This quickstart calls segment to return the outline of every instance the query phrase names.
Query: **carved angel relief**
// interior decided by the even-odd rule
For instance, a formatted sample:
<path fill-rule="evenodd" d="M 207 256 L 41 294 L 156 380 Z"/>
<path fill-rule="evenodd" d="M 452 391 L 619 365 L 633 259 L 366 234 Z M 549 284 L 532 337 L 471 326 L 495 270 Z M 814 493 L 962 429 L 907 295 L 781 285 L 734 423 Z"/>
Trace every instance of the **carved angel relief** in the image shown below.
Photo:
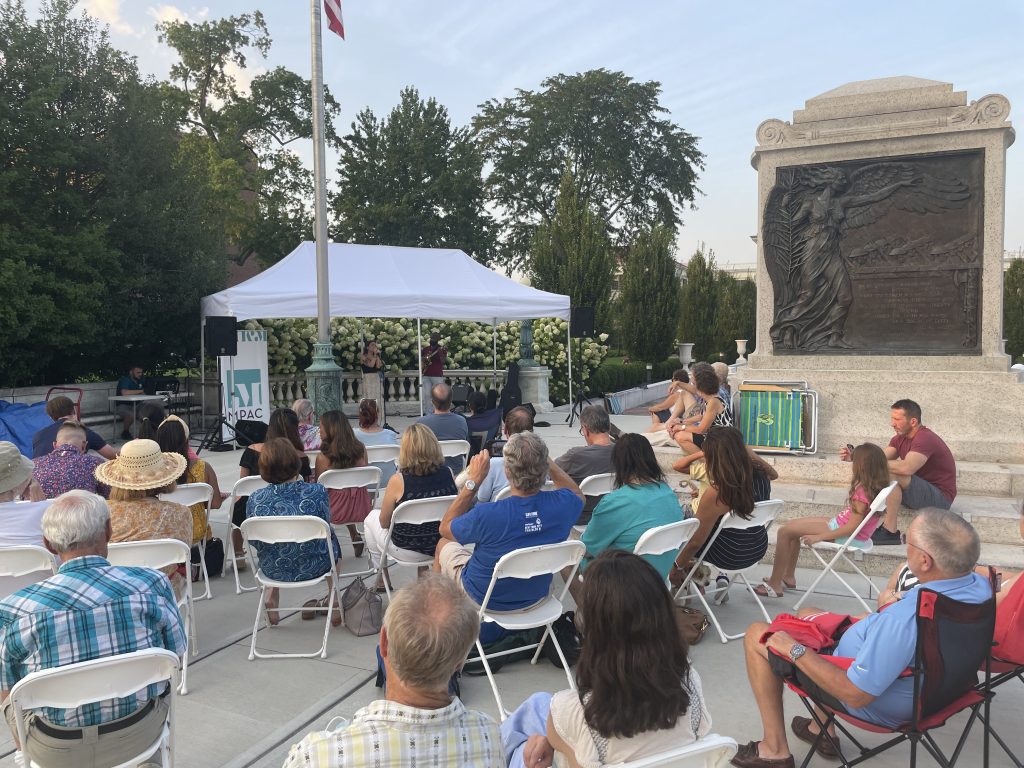
<path fill-rule="evenodd" d="M 847 320 L 856 297 L 850 273 L 876 275 L 873 297 L 884 283 L 883 273 L 912 264 L 912 269 L 927 270 L 932 277 L 938 267 L 959 268 L 979 262 L 975 233 L 962 233 L 950 238 L 945 231 L 908 238 L 899 233 L 912 221 L 920 231 L 922 222 L 916 219 L 964 210 L 971 199 L 971 191 L 963 179 L 934 172 L 935 164 L 911 160 L 826 166 L 808 166 L 780 169 L 766 204 L 763 221 L 764 254 L 774 293 L 774 321 L 769 331 L 777 352 L 800 353 L 870 349 L 861 333 L 857 342 L 848 338 Z M 964 298 L 962 303 L 976 312 L 977 301 Z M 861 243 L 854 248 L 849 240 Z"/>

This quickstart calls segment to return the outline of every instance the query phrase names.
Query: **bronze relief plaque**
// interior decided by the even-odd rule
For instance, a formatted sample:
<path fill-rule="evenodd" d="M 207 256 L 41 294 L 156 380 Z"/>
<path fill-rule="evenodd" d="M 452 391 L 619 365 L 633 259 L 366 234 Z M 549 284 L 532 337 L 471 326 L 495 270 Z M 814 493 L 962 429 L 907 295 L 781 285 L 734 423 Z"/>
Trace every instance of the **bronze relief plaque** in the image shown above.
<path fill-rule="evenodd" d="M 983 227 L 983 150 L 778 168 L 764 211 L 762 236 L 767 270 L 772 281 L 774 306 L 771 334 L 775 354 L 981 354 L 979 334 Z"/>

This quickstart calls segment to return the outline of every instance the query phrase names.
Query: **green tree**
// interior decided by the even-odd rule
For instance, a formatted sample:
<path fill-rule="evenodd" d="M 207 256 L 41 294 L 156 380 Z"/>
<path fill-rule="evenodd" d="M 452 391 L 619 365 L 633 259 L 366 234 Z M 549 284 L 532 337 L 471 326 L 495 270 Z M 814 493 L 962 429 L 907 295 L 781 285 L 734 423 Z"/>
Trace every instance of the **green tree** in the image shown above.
<path fill-rule="evenodd" d="M 341 145 L 343 151 L 338 165 L 339 191 L 333 200 L 337 236 L 342 240 L 387 245 L 460 248 L 486 264 L 493 256 L 494 239 L 491 220 L 486 211 L 482 177 L 482 156 L 465 128 L 452 128 L 448 110 L 432 98 L 424 101 L 414 87 L 402 89 L 399 103 L 385 119 L 378 119 L 369 108 L 360 112 Z"/>
<path fill-rule="evenodd" d="M 105 375 L 122 367 L 128 355 L 146 365 L 198 346 L 198 301 L 222 282 L 208 247 L 214 240 L 197 210 L 203 203 L 206 187 L 178 171 L 175 162 L 178 138 L 166 93 L 159 85 L 141 81 L 132 58 L 110 46 L 105 32 L 86 16 L 73 16 L 74 1 L 52 0 L 41 3 L 38 20 L 30 21 L 21 0 L 8 0 L 0 6 L 0 137 L 4 150 L 0 168 L 0 278 L 5 284 L 5 298 L 0 304 L 0 358 L 6 386 L 68 380 L 85 374 Z"/>
<path fill-rule="evenodd" d="M 716 313 L 716 271 L 714 251 L 701 244 L 687 263 L 685 283 L 681 292 L 681 304 L 679 317 L 678 336 L 680 341 L 694 343 L 694 360 L 700 360 L 724 350 L 715 349 L 715 339 L 713 330 Z"/>
<path fill-rule="evenodd" d="M 517 90 L 515 97 L 484 102 L 472 125 L 490 168 L 486 186 L 500 216 L 504 263 L 509 271 L 524 266 L 536 227 L 554 220 L 562 170 L 569 167 L 580 193 L 619 244 L 628 244 L 636 233 L 655 224 L 677 227 L 683 210 L 696 196 L 697 171 L 703 169 L 703 154 L 697 150 L 697 139 L 663 116 L 667 111 L 660 103 L 660 82 L 637 82 L 623 73 L 599 69 L 572 75 L 560 74 L 542 81 L 540 91 Z"/>
<path fill-rule="evenodd" d="M 537 228 L 533 241 L 531 265 L 532 286 L 542 290 L 569 295 L 573 308 L 594 307 L 596 328 L 602 332 L 609 327 L 609 300 L 615 264 L 603 222 L 578 192 L 571 172 L 567 169 L 563 175 L 552 221 Z"/>
<path fill-rule="evenodd" d="M 716 311 L 713 329 L 714 351 L 725 351 L 728 362 L 734 362 L 737 357 L 735 339 L 748 339 L 747 352 L 753 352 L 756 309 L 756 284 L 750 279 L 738 280 L 729 275 L 718 271 L 716 283 Z"/>
<path fill-rule="evenodd" d="M 679 314 L 680 288 L 674 256 L 674 231 L 668 227 L 661 226 L 640 233 L 628 251 L 624 261 L 617 315 L 621 330 L 621 344 L 632 358 L 652 363 L 663 361 L 670 354 Z"/>
<path fill-rule="evenodd" d="M 1011 363 L 1021 362 L 1021 358 L 1024 354 L 1024 259 L 1015 259 L 1004 274 L 1004 335 L 1006 339 L 1006 351 L 1011 357 Z"/>
<path fill-rule="evenodd" d="M 181 145 L 182 162 L 195 174 L 205 176 L 212 191 L 210 215 L 222 221 L 225 256 L 241 265 L 254 255 L 265 265 L 276 262 L 312 233 L 312 175 L 291 148 L 294 143 L 312 137 L 311 88 L 309 81 L 280 66 L 252 78 L 247 94 L 241 91 L 232 72 L 246 67 L 248 49 L 265 57 L 272 43 L 262 14 L 258 11 L 200 23 L 173 21 L 159 24 L 160 39 L 174 50 L 180 59 L 171 69 L 172 93 L 178 104 L 177 122 L 187 138 Z M 325 138 L 336 146 L 338 139 L 332 124 L 340 108 L 329 92 L 325 92 Z"/>

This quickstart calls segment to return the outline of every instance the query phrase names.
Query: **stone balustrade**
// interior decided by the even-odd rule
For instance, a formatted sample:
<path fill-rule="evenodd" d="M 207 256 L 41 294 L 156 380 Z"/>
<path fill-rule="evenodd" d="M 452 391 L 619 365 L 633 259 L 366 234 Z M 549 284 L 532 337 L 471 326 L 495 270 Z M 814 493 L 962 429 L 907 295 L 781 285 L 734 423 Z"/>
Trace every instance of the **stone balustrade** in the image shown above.
<path fill-rule="evenodd" d="M 418 411 L 419 397 L 419 379 L 417 370 L 388 371 L 384 375 L 384 387 L 390 413 Z M 484 393 L 493 388 L 500 394 L 505 382 L 506 370 L 494 371 L 487 369 L 458 369 L 446 371 L 446 380 L 451 384 L 463 384 Z M 271 407 L 289 407 L 294 400 L 306 396 L 306 384 L 304 372 L 289 375 L 270 375 Z M 358 372 L 344 372 L 342 376 L 342 391 L 343 405 L 354 410 L 359 403 L 362 375 Z"/>

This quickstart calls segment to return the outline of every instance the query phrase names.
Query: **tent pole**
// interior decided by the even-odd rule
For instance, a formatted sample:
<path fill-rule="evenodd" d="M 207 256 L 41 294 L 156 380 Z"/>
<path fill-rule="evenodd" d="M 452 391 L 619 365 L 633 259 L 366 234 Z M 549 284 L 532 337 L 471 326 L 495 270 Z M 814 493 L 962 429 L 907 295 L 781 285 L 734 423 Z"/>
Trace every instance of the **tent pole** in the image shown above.
<path fill-rule="evenodd" d="M 205 429 L 206 408 L 205 365 L 205 332 L 206 316 L 201 313 L 200 337 L 201 353 L 200 358 L 201 380 L 201 401 L 202 407 L 200 419 L 201 423 L 199 428 Z M 186 399 L 186 403 L 191 403 L 190 399 Z"/>
<path fill-rule="evenodd" d="M 417 317 L 417 352 L 419 375 L 419 401 L 420 417 L 423 417 L 423 394 L 422 390 L 423 384 L 422 348 L 421 327 L 421 319 Z"/>
<path fill-rule="evenodd" d="M 573 400 L 572 379 L 572 373 L 571 322 L 567 322 L 567 350 L 568 372 L 568 389 L 570 409 L 572 409 Z"/>
<path fill-rule="evenodd" d="M 496 318 L 492 318 L 492 388 L 496 388 L 496 322 Z"/>

